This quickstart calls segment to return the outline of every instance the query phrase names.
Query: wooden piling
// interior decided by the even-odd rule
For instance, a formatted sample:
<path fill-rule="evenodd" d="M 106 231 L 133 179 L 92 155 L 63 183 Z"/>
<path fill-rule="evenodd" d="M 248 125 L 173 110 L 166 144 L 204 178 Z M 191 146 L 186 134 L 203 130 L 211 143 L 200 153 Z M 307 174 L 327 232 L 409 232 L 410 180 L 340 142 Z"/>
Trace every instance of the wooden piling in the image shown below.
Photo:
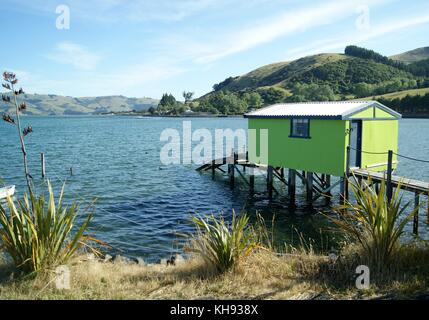
<path fill-rule="evenodd" d="M 217 161 L 213 160 L 212 159 L 211 167 L 212 177 L 214 180 L 215 176 L 215 168 L 216 164 L 215 162 Z"/>
<path fill-rule="evenodd" d="M 420 195 L 417 191 L 415 194 L 414 201 L 414 207 L 416 211 L 415 211 L 413 219 L 413 233 L 416 235 L 418 235 L 419 221 L 419 213 L 420 199 Z"/>
<path fill-rule="evenodd" d="M 393 191 L 392 182 L 392 168 L 393 152 L 394 151 L 390 150 L 388 152 L 388 160 L 387 169 L 386 176 L 387 174 L 386 181 L 386 194 L 387 200 L 390 204 L 390 202 L 392 198 Z"/>
<path fill-rule="evenodd" d="M 45 178 L 46 172 L 45 161 L 45 157 L 44 153 L 41 153 L 41 172 L 42 178 Z"/>
<path fill-rule="evenodd" d="M 329 174 L 325 176 L 325 189 L 329 189 L 331 186 L 331 174 L 330 176 Z M 331 192 L 332 191 L 328 191 L 326 194 L 327 197 L 332 195 Z"/>
<path fill-rule="evenodd" d="M 230 185 L 231 188 L 234 188 L 235 176 L 234 178 L 235 172 L 234 165 L 232 164 L 228 164 L 228 173 Z"/>
<path fill-rule="evenodd" d="M 233 149 L 232 149 L 230 158 L 228 162 L 228 173 L 230 185 L 231 188 L 234 188 L 235 180 L 235 154 Z"/>
<path fill-rule="evenodd" d="M 250 175 L 249 179 L 250 191 L 252 193 L 254 193 L 255 178 L 254 173 L 254 169 L 252 166 L 250 169 Z"/>
<path fill-rule="evenodd" d="M 346 155 L 346 169 L 345 176 L 343 182 L 343 188 L 341 192 L 342 192 L 344 198 L 344 202 L 349 199 L 349 181 L 348 179 L 350 175 L 350 146 L 347 146 Z"/>
<path fill-rule="evenodd" d="M 296 171 L 293 169 L 289 169 L 288 172 L 288 192 L 291 203 L 295 201 L 296 187 Z"/>
<path fill-rule="evenodd" d="M 306 177 L 306 193 L 307 201 L 312 202 L 313 198 L 313 182 L 314 178 L 313 176 L 313 172 L 307 172 Z"/>
<path fill-rule="evenodd" d="M 345 181 L 347 180 L 344 175 L 343 177 L 340 177 L 340 203 L 343 204 L 345 203 Z"/>
<path fill-rule="evenodd" d="M 267 188 L 268 194 L 270 199 L 272 199 L 273 191 L 273 168 L 272 166 L 268 166 L 267 169 Z"/>

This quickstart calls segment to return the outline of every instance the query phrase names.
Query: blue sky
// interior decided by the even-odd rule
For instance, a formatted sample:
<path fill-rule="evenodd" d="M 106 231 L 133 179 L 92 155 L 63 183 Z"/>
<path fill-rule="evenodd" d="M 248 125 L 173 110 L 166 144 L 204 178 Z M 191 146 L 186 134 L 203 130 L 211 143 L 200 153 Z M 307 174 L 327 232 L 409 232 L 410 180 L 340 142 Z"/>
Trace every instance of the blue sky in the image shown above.
<path fill-rule="evenodd" d="M 389 55 L 424 46 L 429 46 L 429 0 L 406 1 L 394 0 L 338 1 L 258 0 L 70 0 L 2 0 L 0 26 L 3 33 L 2 49 L 0 53 L 0 70 L 11 70 L 17 73 L 25 90 L 30 93 L 46 93 L 76 96 L 123 95 L 133 97 L 147 96 L 158 98 L 166 91 L 180 97 L 183 90 L 193 91 L 199 96 L 211 90 L 212 85 L 230 76 L 240 75 L 265 64 L 294 59 L 310 54 L 326 52 L 342 52 L 347 44 L 356 44 Z M 55 12 L 59 5 L 66 5 L 70 13 L 70 29 L 57 29 L 56 24 L 59 15 Z"/>

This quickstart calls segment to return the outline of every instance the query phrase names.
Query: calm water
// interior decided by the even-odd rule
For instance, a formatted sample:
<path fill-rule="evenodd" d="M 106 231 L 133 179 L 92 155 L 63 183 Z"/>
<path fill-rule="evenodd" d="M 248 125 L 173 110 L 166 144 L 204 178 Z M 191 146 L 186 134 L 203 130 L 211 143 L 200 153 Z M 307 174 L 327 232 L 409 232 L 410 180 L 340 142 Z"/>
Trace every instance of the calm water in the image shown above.
<path fill-rule="evenodd" d="M 261 212 L 268 222 L 276 214 L 275 234 L 278 242 L 296 243 L 299 239 L 296 232 L 301 232 L 305 239 L 313 239 L 318 247 L 328 248 L 335 243 L 335 235 L 329 231 L 321 233 L 331 228 L 325 217 L 317 213 L 330 209 L 321 199 L 310 208 L 304 201 L 304 193 L 298 190 L 296 207 L 290 207 L 285 196 L 280 194 L 271 204 L 262 193 L 250 198 L 246 186 L 237 180 L 236 189 L 230 190 L 226 177 L 219 174 L 213 182 L 210 174 L 201 174 L 195 171 L 196 165 L 161 165 L 159 158 L 160 151 L 165 142 L 160 142 L 160 133 L 166 128 L 175 128 L 181 131 L 183 119 L 124 117 L 94 117 L 25 117 L 22 124 L 32 124 L 34 131 L 27 139 L 30 169 L 37 185 L 42 186 L 40 163 L 40 153 L 45 152 L 47 173 L 57 190 L 63 180 L 67 178 L 67 201 L 77 199 L 84 204 L 97 197 L 97 208 L 92 230 L 99 237 L 115 247 L 113 251 L 132 256 L 142 256 L 149 260 L 163 258 L 180 248 L 180 238 L 176 233 L 190 231 L 189 218 L 191 213 L 209 213 L 230 215 L 233 207 L 236 211 Z M 15 184 L 21 193 L 24 189 L 21 156 L 15 129 L 6 123 L 0 122 L 0 176 L 3 184 Z M 400 153 L 423 159 L 429 159 L 429 120 L 400 120 Z M 247 127 L 247 120 L 239 118 L 204 119 L 192 119 L 192 129 L 205 128 L 212 130 L 224 128 L 238 129 Z M 429 165 L 402 159 L 397 173 L 423 180 L 429 180 Z M 262 176 L 256 179 L 256 189 L 263 192 L 266 186 Z M 427 226 L 421 223 L 420 233 L 426 238 L 428 234 Z M 425 221 L 425 210 L 421 210 L 421 222 Z M 284 186 L 276 185 L 284 195 Z M 69 175 L 73 167 L 73 176 Z"/>

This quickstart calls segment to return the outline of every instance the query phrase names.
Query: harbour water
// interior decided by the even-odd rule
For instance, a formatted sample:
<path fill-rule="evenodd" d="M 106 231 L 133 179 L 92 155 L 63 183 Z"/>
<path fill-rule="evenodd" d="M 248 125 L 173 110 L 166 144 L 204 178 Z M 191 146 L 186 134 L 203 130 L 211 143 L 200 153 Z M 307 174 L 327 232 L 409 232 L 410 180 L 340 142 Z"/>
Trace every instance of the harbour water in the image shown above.
<path fill-rule="evenodd" d="M 266 186 L 263 176 L 256 178 L 256 196 L 250 197 L 246 186 L 237 180 L 236 188 L 230 190 L 226 176 L 218 174 L 213 182 L 210 174 L 197 173 L 195 164 L 164 165 L 160 161 L 160 151 L 166 142 L 160 141 L 161 132 L 167 128 L 182 130 L 183 121 L 191 121 L 193 129 L 206 128 L 213 132 L 217 129 L 246 129 L 248 120 L 241 118 L 152 118 L 120 116 L 90 116 L 86 117 L 23 117 L 23 124 L 31 124 L 34 132 L 26 138 L 31 171 L 39 190 L 43 190 L 45 184 L 41 178 L 40 152 L 46 155 L 46 173 L 57 191 L 66 181 L 66 201 L 79 200 L 82 208 L 96 198 L 96 210 L 91 232 L 114 247 L 112 251 L 131 256 L 141 256 L 148 260 L 163 258 L 181 248 L 183 240 L 178 234 L 192 231 L 189 222 L 190 214 L 223 214 L 227 217 L 231 215 L 232 209 L 241 212 L 246 211 L 253 217 L 259 211 L 270 225 L 275 214 L 275 242 L 296 245 L 300 240 L 299 234 L 307 241 L 311 240 L 317 248 L 329 248 L 335 244 L 337 236 L 329 222 L 320 212 L 329 213 L 337 201 L 327 204 L 321 199 L 311 206 L 306 203 L 304 191 L 298 188 L 295 207 L 289 204 L 284 191 L 270 203 L 264 193 Z M 13 184 L 17 186 L 18 196 L 25 190 L 21 153 L 15 128 L 6 123 L 0 122 L 0 186 Z M 400 121 L 399 153 L 421 159 L 429 159 L 429 120 L 404 119 Z M 400 158 L 397 174 L 425 181 L 429 181 L 429 164 Z M 427 238 L 429 229 L 425 223 L 420 224 L 420 236 Z M 422 221 L 426 221 L 426 203 L 420 212 Z M 408 225 L 407 232 L 411 232 L 412 226 Z M 405 199 L 412 197 L 406 194 Z"/>

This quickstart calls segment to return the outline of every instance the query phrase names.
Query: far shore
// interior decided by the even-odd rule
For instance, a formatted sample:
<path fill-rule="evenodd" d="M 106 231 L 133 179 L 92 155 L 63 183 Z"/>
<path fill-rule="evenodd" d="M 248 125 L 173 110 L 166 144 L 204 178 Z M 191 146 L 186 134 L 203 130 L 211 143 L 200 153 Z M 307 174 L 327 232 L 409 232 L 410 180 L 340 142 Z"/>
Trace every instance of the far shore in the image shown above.
<path fill-rule="evenodd" d="M 70 114 L 64 115 L 66 114 L 60 115 L 42 115 L 28 114 L 23 116 L 40 117 L 76 117 L 99 116 L 125 116 L 134 117 L 138 116 L 143 117 L 166 118 L 243 118 L 244 114 L 234 115 L 215 115 L 217 114 L 203 115 L 196 114 L 190 115 L 158 115 L 142 113 L 134 112 L 128 112 L 126 113 L 111 113 L 89 114 Z M 429 113 L 425 114 L 402 114 L 402 119 L 429 119 Z"/>

